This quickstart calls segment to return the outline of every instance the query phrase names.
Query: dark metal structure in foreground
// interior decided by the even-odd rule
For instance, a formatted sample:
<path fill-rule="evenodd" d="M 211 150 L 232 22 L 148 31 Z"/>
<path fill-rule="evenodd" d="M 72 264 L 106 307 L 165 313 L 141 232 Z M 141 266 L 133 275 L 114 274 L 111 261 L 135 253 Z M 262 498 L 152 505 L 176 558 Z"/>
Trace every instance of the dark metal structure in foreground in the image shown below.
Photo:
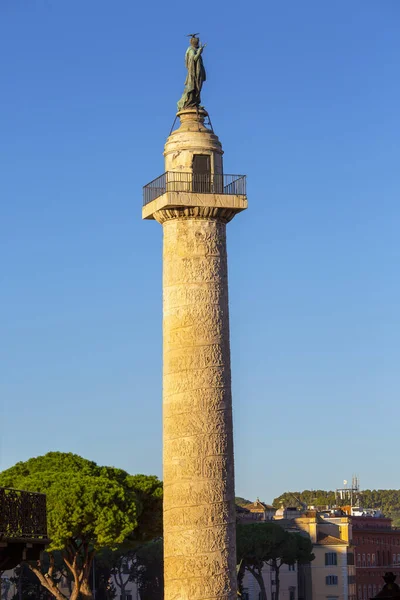
<path fill-rule="evenodd" d="M 46 495 L 8 488 L 0 488 L 0 570 L 12 569 L 24 560 L 36 560 L 49 542 L 47 533 Z"/>
<path fill-rule="evenodd" d="M 394 573 L 390 572 L 386 572 L 383 577 L 385 584 L 380 592 L 373 598 L 371 600 L 379 599 L 381 600 L 400 599 L 400 586 L 395 583 L 396 577 Z"/>

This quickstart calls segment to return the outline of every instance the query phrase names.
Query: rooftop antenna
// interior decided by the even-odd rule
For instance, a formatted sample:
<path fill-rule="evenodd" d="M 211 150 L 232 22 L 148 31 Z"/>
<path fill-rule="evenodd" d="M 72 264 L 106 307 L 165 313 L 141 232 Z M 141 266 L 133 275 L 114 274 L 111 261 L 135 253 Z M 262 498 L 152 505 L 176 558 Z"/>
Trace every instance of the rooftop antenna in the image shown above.
<path fill-rule="evenodd" d="M 354 502 L 359 500 L 359 480 L 358 476 L 352 475 L 351 487 L 348 487 L 348 483 L 347 479 L 343 480 L 343 488 L 336 489 L 335 496 L 336 503 L 338 504 L 338 501 L 350 503 L 351 506 L 354 506 Z"/>

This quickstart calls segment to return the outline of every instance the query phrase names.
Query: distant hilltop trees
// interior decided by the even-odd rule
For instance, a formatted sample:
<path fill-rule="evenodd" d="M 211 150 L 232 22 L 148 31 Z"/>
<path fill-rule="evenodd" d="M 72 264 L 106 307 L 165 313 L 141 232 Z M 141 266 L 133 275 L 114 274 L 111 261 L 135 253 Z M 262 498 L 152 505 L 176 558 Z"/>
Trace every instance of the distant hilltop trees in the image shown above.
<path fill-rule="evenodd" d="M 254 501 L 246 499 L 242 497 L 235 497 L 235 503 L 240 506 L 244 506 L 248 504 L 250 504 Z"/>
<path fill-rule="evenodd" d="M 275 508 L 280 508 L 281 505 L 288 506 L 297 506 L 296 498 L 301 502 L 309 506 L 325 506 L 327 505 L 332 506 L 336 504 L 335 491 L 315 490 L 305 490 L 301 492 L 285 492 L 278 497 L 274 499 L 273 503 L 272 503 Z"/>
<path fill-rule="evenodd" d="M 393 519 L 393 525 L 400 526 L 400 490 L 384 490 L 364 490 L 358 493 L 359 500 L 358 504 L 364 508 L 380 509 L 384 515 Z M 333 506 L 336 504 L 335 491 L 317 490 L 302 490 L 304 491 L 286 492 L 275 498 L 272 504 L 276 508 L 280 508 L 282 504 L 285 506 L 295 506 L 299 504 L 296 500 L 296 497 L 301 503 L 318 507 Z M 244 505 L 253 502 L 242 497 L 237 497 L 235 502 L 239 505 Z M 338 504 L 346 504 L 346 501 L 342 501 Z M 261 498 L 259 500 L 268 501 L 268 499 Z"/>

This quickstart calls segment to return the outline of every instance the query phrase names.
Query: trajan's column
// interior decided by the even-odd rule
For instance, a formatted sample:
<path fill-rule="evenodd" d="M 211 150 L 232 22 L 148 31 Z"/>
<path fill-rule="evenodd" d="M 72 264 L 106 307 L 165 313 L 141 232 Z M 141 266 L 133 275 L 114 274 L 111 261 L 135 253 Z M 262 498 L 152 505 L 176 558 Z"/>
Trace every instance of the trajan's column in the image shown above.
<path fill-rule="evenodd" d="M 165 600 L 237 600 L 236 572 L 234 474 L 226 234 L 226 224 L 239 212 L 247 208 L 245 176 L 224 175 L 221 143 L 212 130 L 207 113 L 200 104 L 200 93 L 205 76 L 202 55 L 203 47 L 194 33 L 185 57 L 187 72 L 184 92 L 178 104 L 179 128 L 172 132 L 165 145 L 165 173 L 144 187 L 143 219 L 156 219 L 163 227 L 163 441 Z"/>

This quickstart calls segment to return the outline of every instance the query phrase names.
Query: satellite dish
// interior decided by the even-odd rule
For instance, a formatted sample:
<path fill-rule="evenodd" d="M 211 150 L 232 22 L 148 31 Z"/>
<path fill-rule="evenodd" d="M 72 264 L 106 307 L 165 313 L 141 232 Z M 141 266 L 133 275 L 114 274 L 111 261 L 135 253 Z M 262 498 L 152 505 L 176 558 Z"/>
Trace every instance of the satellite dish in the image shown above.
<path fill-rule="evenodd" d="M 346 480 L 344 480 L 343 483 L 345 486 L 347 485 L 348 481 Z"/>

